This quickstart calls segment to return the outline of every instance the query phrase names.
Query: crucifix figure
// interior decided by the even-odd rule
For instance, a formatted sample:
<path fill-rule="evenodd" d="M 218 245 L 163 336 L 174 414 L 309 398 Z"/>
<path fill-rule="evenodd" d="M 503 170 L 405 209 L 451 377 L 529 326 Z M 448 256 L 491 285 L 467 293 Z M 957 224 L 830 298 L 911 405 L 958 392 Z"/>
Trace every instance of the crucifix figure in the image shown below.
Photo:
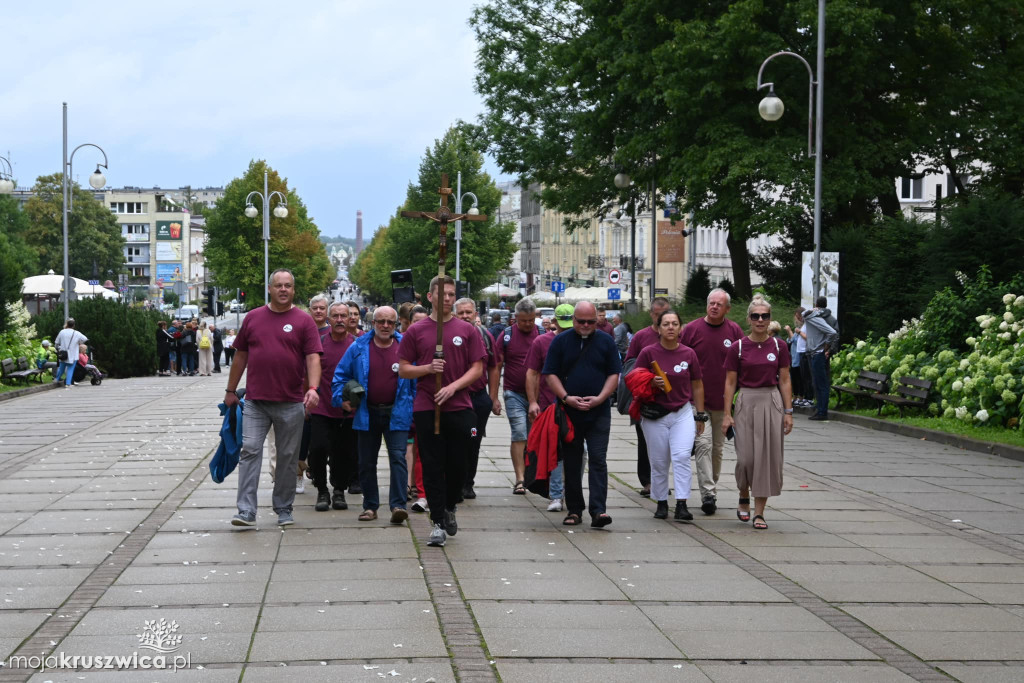
<path fill-rule="evenodd" d="M 429 220 L 439 224 L 439 241 L 438 274 L 439 278 L 434 302 L 437 309 L 435 358 L 444 359 L 443 344 L 443 324 L 444 320 L 443 301 L 443 287 L 441 281 L 444 277 L 447 254 L 447 234 L 448 224 L 457 220 L 480 221 L 488 220 L 486 215 L 455 214 L 448 205 L 448 197 L 454 192 L 448 183 L 448 175 L 444 172 L 441 177 L 441 186 L 438 191 L 440 198 L 440 205 L 436 212 L 414 211 L 402 211 L 401 216 L 409 218 L 419 218 Z M 434 434 L 440 434 L 440 423 L 441 405 L 435 404 Z M 438 391 L 442 386 L 442 373 L 438 372 L 435 375 L 435 386 Z"/>

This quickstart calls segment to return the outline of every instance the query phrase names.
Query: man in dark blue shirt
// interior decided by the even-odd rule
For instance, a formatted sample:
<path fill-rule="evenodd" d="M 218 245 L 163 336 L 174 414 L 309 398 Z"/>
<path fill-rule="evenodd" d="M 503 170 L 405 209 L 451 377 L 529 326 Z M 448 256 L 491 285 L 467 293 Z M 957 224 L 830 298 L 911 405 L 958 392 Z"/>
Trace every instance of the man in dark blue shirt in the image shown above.
<path fill-rule="evenodd" d="M 583 445 L 585 440 L 588 449 L 591 526 L 599 528 L 609 525 L 613 519 L 606 513 L 607 481 L 607 467 L 606 458 L 611 421 L 610 398 L 617 387 L 621 364 L 613 338 L 606 334 L 597 334 L 597 309 L 592 303 L 584 301 L 575 305 L 573 317 L 573 332 L 558 335 L 550 346 L 542 372 L 555 396 L 563 405 L 574 429 L 574 440 L 564 449 L 565 491 L 568 514 L 562 524 L 569 526 L 580 525 L 585 507 L 582 490 Z"/>

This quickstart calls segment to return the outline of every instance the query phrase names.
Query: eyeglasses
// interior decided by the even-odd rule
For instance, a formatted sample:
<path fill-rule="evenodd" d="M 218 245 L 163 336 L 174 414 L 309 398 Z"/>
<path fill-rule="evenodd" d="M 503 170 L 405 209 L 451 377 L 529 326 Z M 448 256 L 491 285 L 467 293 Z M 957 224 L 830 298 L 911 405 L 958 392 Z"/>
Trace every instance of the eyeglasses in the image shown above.
<path fill-rule="evenodd" d="M 595 319 L 585 319 L 575 318 L 576 322 L 582 325 L 596 325 L 598 321 Z"/>
<path fill-rule="evenodd" d="M 376 319 L 373 322 L 380 325 L 391 325 L 393 326 L 398 322 L 394 320 Z"/>
<path fill-rule="evenodd" d="M 768 313 L 751 313 L 749 316 L 751 320 L 769 320 L 772 314 Z"/>

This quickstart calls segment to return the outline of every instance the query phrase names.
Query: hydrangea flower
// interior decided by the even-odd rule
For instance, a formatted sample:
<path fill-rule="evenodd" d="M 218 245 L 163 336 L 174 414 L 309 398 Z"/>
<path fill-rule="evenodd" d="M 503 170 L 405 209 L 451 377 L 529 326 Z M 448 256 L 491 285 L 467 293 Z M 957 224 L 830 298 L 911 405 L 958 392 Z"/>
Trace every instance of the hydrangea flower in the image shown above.
<path fill-rule="evenodd" d="M 1001 392 L 1001 397 L 1005 404 L 1010 405 L 1016 401 L 1016 394 L 1008 389 Z"/>
<path fill-rule="evenodd" d="M 973 347 L 977 344 L 977 340 L 976 338 L 972 336 L 973 337 L 969 337 L 965 340 L 968 345 Z"/>
<path fill-rule="evenodd" d="M 998 335 L 998 338 L 1003 341 L 1009 342 L 1010 341 L 1012 337 L 1012 333 L 1010 332 L 1003 332 Z"/>
<path fill-rule="evenodd" d="M 1003 314 L 1003 320 L 1008 323 L 1012 323 L 1015 319 L 1015 318 L 1012 312 L 1008 311 Z"/>
<path fill-rule="evenodd" d="M 955 392 L 959 392 L 962 391 L 964 387 L 964 383 L 960 379 L 953 382 L 951 389 Z"/>
<path fill-rule="evenodd" d="M 1013 303 L 1013 306 L 1016 307 L 1021 308 L 1019 307 L 1024 307 L 1024 295 L 1021 295 L 1016 298 Z"/>
<path fill-rule="evenodd" d="M 856 344 L 856 349 L 860 349 L 864 348 L 867 344 L 866 342 L 862 340 L 858 340 Z"/>
<path fill-rule="evenodd" d="M 1016 298 L 1013 294 L 1007 293 L 1002 298 L 1003 303 L 1008 305 L 1012 303 Z"/>
<path fill-rule="evenodd" d="M 958 419 L 963 419 L 969 414 L 966 406 L 960 406 L 955 409 L 954 415 Z"/>
<path fill-rule="evenodd" d="M 959 364 L 959 369 L 962 371 L 967 369 L 970 365 L 970 361 L 967 359 L 961 359 L 961 360 Z"/>
<path fill-rule="evenodd" d="M 950 407 L 946 407 L 943 413 L 943 418 L 953 419 L 956 415 L 955 410 Z"/>
<path fill-rule="evenodd" d="M 988 413 L 985 409 L 980 409 L 975 415 L 975 419 L 979 422 L 986 422 L 990 417 Z"/>
<path fill-rule="evenodd" d="M 993 322 L 993 318 L 989 316 L 984 316 L 984 319 L 980 323 L 980 327 L 984 330 L 989 328 Z"/>

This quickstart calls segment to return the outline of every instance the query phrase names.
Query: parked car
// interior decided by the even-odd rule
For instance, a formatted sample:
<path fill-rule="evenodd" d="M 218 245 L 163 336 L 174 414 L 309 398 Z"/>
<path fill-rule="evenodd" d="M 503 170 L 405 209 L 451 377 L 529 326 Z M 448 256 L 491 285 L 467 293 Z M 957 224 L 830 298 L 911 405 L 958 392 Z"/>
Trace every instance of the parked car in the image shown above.
<path fill-rule="evenodd" d="M 245 311 L 245 305 L 241 303 L 236 302 L 231 304 L 230 308 L 230 312 L 235 313 L 240 313 Z"/>
<path fill-rule="evenodd" d="M 180 307 L 174 316 L 183 321 L 190 320 L 194 318 L 197 319 L 200 317 L 200 311 L 198 305 L 186 305 Z"/>
<path fill-rule="evenodd" d="M 498 313 L 501 317 L 502 325 L 509 325 L 512 311 L 509 309 L 488 309 L 487 316 L 485 324 L 490 327 L 493 314 Z"/>

